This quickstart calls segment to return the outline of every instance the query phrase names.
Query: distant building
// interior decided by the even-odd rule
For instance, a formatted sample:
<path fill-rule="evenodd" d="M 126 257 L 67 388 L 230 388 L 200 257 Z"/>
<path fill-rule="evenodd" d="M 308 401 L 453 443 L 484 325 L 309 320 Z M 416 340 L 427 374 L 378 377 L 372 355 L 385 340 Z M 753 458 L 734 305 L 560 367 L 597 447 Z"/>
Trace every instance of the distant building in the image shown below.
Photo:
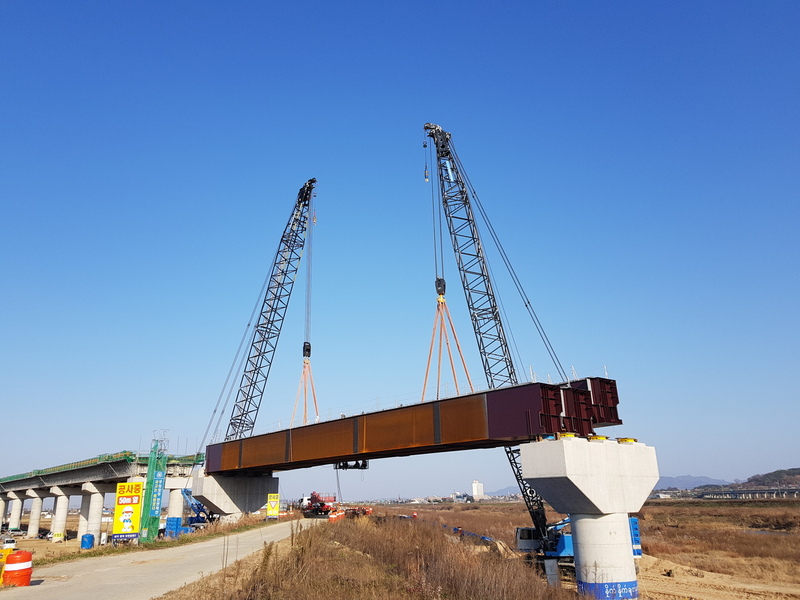
<path fill-rule="evenodd" d="M 477 480 L 473 480 L 472 485 L 472 497 L 476 500 L 480 500 L 488 498 L 484 493 L 484 484 Z"/>

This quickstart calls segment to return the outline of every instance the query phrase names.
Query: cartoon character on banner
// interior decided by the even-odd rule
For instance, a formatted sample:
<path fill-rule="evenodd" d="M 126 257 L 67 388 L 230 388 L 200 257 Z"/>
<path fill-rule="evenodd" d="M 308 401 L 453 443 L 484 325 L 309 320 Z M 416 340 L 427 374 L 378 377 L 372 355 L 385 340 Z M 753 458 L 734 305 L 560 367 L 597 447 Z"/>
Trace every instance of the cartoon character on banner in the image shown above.
<path fill-rule="evenodd" d="M 123 525 L 122 532 L 125 533 L 133 531 L 133 507 L 128 506 L 123 509 L 120 519 Z"/>

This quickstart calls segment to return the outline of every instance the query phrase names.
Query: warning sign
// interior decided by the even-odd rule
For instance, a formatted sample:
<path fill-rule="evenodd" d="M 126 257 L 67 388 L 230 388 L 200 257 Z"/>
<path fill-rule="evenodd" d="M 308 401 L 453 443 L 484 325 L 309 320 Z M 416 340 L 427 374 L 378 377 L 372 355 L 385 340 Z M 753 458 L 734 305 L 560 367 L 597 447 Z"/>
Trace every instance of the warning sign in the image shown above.
<path fill-rule="evenodd" d="M 119 540 L 135 539 L 139 537 L 143 490 L 143 482 L 126 482 L 118 484 L 115 501 L 114 520 L 112 534 L 112 539 Z"/>
<path fill-rule="evenodd" d="M 269 493 L 267 500 L 267 519 L 276 519 L 279 517 L 280 509 L 280 495 L 276 493 Z"/>

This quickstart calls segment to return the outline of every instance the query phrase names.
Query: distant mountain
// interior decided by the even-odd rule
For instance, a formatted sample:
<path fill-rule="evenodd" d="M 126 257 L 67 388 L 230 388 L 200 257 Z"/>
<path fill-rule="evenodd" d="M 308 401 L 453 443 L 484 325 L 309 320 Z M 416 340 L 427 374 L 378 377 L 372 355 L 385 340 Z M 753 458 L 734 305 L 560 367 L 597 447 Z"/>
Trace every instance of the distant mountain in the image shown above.
<path fill-rule="evenodd" d="M 661 476 L 654 489 L 659 490 L 674 488 L 685 490 L 691 489 L 705 485 L 729 485 L 728 481 L 714 479 L 709 477 L 685 475 L 676 477 Z"/>
<path fill-rule="evenodd" d="M 492 492 L 487 493 L 488 496 L 504 496 L 514 494 L 519 494 L 520 490 L 517 485 L 514 485 Z"/>
<path fill-rule="evenodd" d="M 725 481 L 703 476 L 698 476 L 684 475 L 686 476 L 671 477 L 661 476 L 654 490 L 661 490 L 670 488 L 685 489 L 691 489 L 705 485 L 728 485 L 730 482 Z M 519 486 L 513 485 L 491 492 L 486 493 L 490 496 L 503 496 L 520 493 Z"/>
<path fill-rule="evenodd" d="M 800 468 L 793 468 L 789 469 L 779 470 L 763 475 L 755 475 L 749 478 L 744 484 L 747 485 L 765 487 L 773 487 L 778 485 L 785 486 L 795 486 L 800 485 Z"/>
<path fill-rule="evenodd" d="M 751 477 L 744 483 L 736 482 L 741 487 L 753 486 L 766 487 L 773 487 L 777 485 L 790 486 L 800 485 L 800 468 L 792 468 L 772 472 L 764 475 L 755 475 Z M 661 476 L 654 489 L 659 490 L 674 488 L 685 490 L 690 490 L 702 486 L 710 485 L 715 486 L 724 486 L 731 485 L 731 482 L 703 476 L 684 475 L 675 477 Z M 487 492 L 488 496 L 503 496 L 520 493 L 518 486 L 512 485 L 493 492 Z"/>

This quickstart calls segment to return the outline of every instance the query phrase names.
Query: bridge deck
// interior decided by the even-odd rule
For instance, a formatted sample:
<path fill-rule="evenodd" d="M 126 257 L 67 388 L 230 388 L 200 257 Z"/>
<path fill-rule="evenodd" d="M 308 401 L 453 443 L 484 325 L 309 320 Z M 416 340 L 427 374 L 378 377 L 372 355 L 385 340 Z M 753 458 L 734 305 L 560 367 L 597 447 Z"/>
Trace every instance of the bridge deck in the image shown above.
<path fill-rule="evenodd" d="M 206 473 L 242 472 L 259 473 L 289 470 L 339 462 L 511 445 L 531 440 L 543 435 L 569 432 L 581 435 L 590 435 L 595 427 L 622 424 L 617 415 L 618 395 L 614 379 L 589 378 L 558 385 L 532 383 L 492 390 L 482 393 L 422 403 L 209 445 L 206 452 Z"/>
<path fill-rule="evenodd" d="M 55 486 L 71 486 L 86 482 L 103 483 L 123 481 L 130 477 L 146 475 L 148 455 L 140 455 L 131 451 L 123 451 L 112 454 L 106 454 L 84 460 L 0 478 L 0 494 L 30 489 L 40 489 Z M 188 476 L 195 465 L 203 463 L 204 455 L 177 456 L 169 455 L 167 459 L 167 476 Z"/>

